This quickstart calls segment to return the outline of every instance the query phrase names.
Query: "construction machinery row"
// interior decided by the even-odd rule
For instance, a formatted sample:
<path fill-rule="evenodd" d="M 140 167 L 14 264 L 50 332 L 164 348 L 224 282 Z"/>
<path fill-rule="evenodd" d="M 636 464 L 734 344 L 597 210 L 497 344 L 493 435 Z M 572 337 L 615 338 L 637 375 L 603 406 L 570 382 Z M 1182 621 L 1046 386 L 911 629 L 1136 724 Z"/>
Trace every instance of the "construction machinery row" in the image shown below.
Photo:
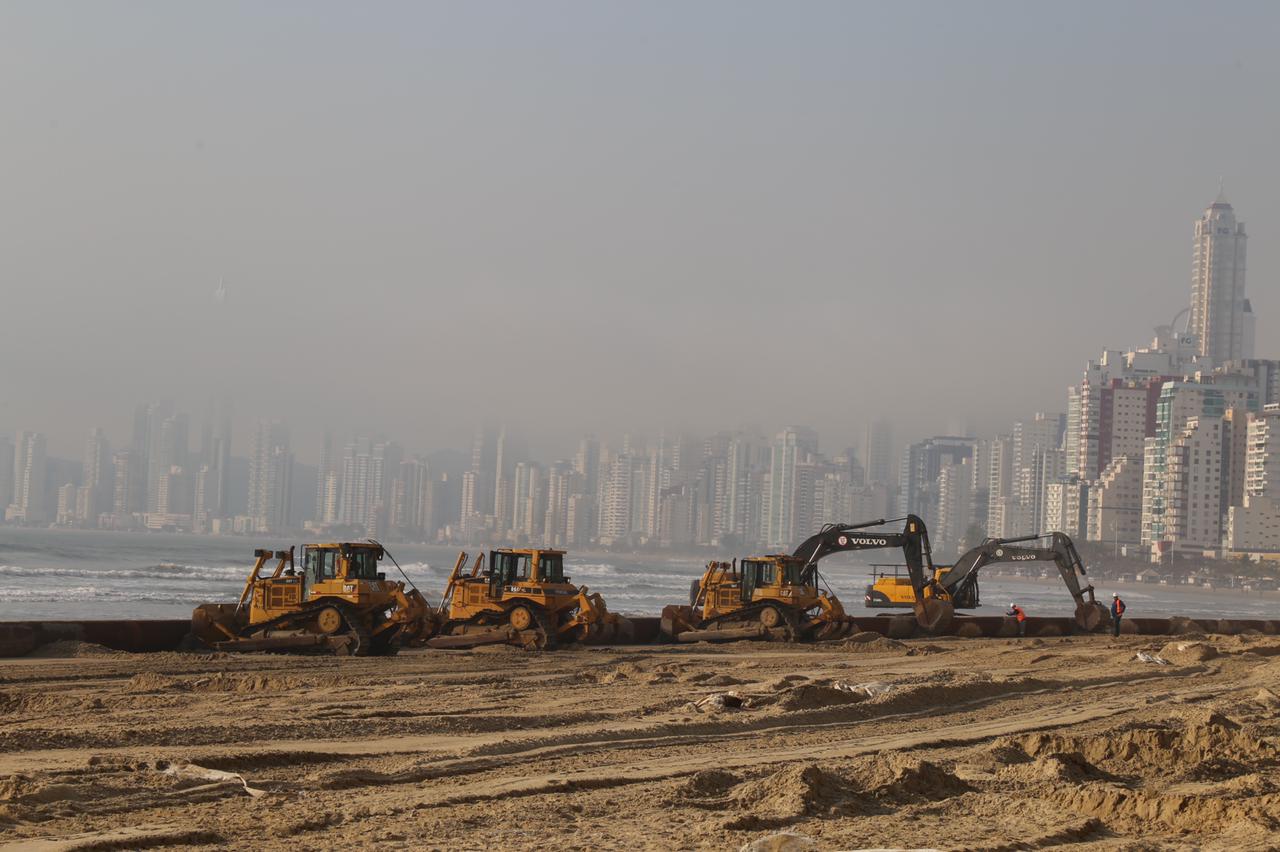
<path fill-rule="evenodd" d="M 300 571 L 295 564 L 295 550 L 255 550 L 256 562 L 236 603 L 202 604 L 193 612 L 191 637 L 201 645 L 221 651 L 323 652 L 362 656 L 395 653 L 401 646 L 420 645 L 445 649 L 507 644 L 533 649 L 550 649 L 567 642 L 613 643 L 634 641 L 633 622 L 609 610 L 601 595 L 573 584 L 565 573 L 564 550 L 499 548 L 477 556 L 468 569 L 468 554 L 460 553 L 438 604 L 429 603 L 380 543 L 372 541 L 303 545 Z M 1075 623 L 1083 631 L 1098 630 L 1109 622 L 1108 612 L 1096 599 L 1072 540 L 1062 533 L 1014 539 L 989 539 L 962 556 L 951 566 L 934 566 L 925 523 L 909 514 L 901 530 L 879 530 L 891 521 L 828 525 L 790 553 L 711 562 L 691 590 L 689 605 L 666 606 L 660 620 L 663 637 L 681 642 L 762 639 L 810 641 L 838 638 L 855 630 L 855 622 L 821 577 L 818 562 L 835 553 L 881 549 L 902 549 L 908 576 L 879 579 L 867 592 L 867 605 L 910 606 L 920 629 L 930 634 L 947 630 L 957 608 L 976 607 L 978 570 L 993 562 L 1035 560 L 1054 561 L 1076 604 Z M 403 578 L 390 581 L 378 565 L 388 557 Z"/>

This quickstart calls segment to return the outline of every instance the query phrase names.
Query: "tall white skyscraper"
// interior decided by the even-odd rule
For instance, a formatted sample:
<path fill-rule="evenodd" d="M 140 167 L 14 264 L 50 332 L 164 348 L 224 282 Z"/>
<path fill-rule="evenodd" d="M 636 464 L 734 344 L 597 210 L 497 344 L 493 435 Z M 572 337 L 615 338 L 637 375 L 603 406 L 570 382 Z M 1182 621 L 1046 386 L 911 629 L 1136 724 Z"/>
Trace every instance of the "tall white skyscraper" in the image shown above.
<path fill-rule="evenodd" d="M 13 498 L 6 514 L 7 520 L 16 520 L 26 523 L 39 523 L 47 521 L 45 505 L 45 482 L 46 448 L 45 437 L 42 433 L 30 432 L 18 432 L 14 444 Z"/>
<path fill-rule="evenodd" d="M 250 448 L 248 511 L 257 532 L 277 532 L 287 526 L 290 512 L 293 457 L 289 448 L 289 435 L 286 427 L 278 421 L 261 421 L 253 433 Z"/>
<path fill-rule="evenodd" d="M 804 524 L 803 512 L 798 512 L 797 495 L 804 492 L 798 485 L 798 473 L 801 465 L 817 452 L 817 435 L 812 429 L 792 426 L 784 429 L 776 435 L 771 445 L 769 510 L 766 520 L 765 542 L 772 547 L 784 547 L 793 545 L 797 539 L 811 534 Z"/>
<path fill-rule="evenodd" d="M 1253 316 L 1245 296 L 1246 262 L 1246 235 L 1243 223 L 1237 221 L 1232 207 L 1220 193 L 1216 201 L 1208 207 L 1195 225 L 1190 330 L 1199 337 L 1200 354 L 1220 365 L 1223 361 L 1252 357 Z"/>

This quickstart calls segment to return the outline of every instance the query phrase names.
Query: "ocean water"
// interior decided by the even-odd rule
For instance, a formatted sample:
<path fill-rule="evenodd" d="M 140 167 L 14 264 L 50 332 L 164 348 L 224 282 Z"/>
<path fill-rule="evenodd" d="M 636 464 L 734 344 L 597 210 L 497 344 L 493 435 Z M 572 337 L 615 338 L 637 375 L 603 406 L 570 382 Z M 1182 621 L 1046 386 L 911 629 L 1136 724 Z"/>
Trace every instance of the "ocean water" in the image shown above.
<path fill-rule="evenodd" d="M 197 603 L 236 600 L 251 567 L 254 547 L 284 549 L 297 541 L 141 533 L 0 528 L 0 621 L 42 619 L 186 618 Z M 612 610 L 632 615 L 657 615 L 666 604 L 687 603 L 690 583 L 701 575 L 705 560 L 696 556 L 580 554 L 569 553 L 566 570 L 574 582 L 601 593 Z M 1229 590 L 1207 591 L 1179 586 L 1109 585 L 1098 582 L 1099 600 L 1108 600 L 1112 591 L 1119 591 L 1127 602 L 1130 615 L 1280 618 L 1280 594 L 1258 595 Z M 1074 605 L 1058 580 L 1036 581 L 985 573 L 980 581 L 983 604 L 976 614 L 997 614 L 1015 600 L 1031 615 L 1071 615 Z M 430 602 L 438 599 L 459 551 L 455 546 L 389 545 L 391 553 Z M 862 608 L 863 596 L 872 568 L 847 553 L 822 561 L 823 578 L 851 613 L 884 612 Z M 400 576 L 388 558 L 381 565 L 390 580 Z M 874 561 L 887 562 L 882 553 Z"/>

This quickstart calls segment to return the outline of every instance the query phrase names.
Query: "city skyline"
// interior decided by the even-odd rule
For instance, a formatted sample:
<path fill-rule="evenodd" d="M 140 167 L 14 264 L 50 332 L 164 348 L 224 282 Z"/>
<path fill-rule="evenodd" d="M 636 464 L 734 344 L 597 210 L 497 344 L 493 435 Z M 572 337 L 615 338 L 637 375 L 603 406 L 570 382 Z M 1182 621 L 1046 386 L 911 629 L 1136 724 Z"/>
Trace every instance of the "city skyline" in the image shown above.
<path fill-rule="evenodd" d="M 301 530 L 320 535 L 354 534 L 474 545 L 505 541 L 560 547 L 760 547 L 782 551 L 821 525 L 911 514 L 924 517 L 942 558 L 987 537 L 1010 538 L 1058 530 L 1086 540 L 1137 548 L 1159 563 L 1178 555 L 1263 554 L 1280 550 L 1280 495 L 1273 470 L 1280 467 L 1280 443 L 1270 439 L 1280 412 L 1280 359 L 1253 359 L 1256 319 L 1250 309 L 1244 253 L 1245 227 L 1221 192 L 1195 224 L 1190 299 L 1182 327 L 1159 325 L 1148 347 L 1104 351 L 1066 391 L 1063 411 L 1035 413 L 992 437 L 943 433 L 904 446 L 894 466 L 892 424 L 887 418 L 868 419 L 860 443 L 833 450 L 809 426 L 791 424 L 770 435 L 754 430 L 582 436 L 573 454 L 552 461 L 532 453 L 519 425 L 476 428 L 470 449 L 434 456 L 411 452 L 383 435 L 324 433 L 318 466 L 296 465 L 289 426 L 278 420 L 259 419 L 249 437 L 248 459 L 234 455 L 229 400 L 211 402 L 202 419 L 198 452 L 190 448 L 191 418 L 168 401 L 142 403 L 135 410 L 132 444 L 114 454 L 101 427 L 90 428 L 79 477 L 59 484 L 69 464 L 50 474 L 44 434 L 19 431 L 0 473 L 0 496 L 9 494 L 5 520 L 24 524 L 189 531 L 254 535 Z M 233 486 L 237 462 L 247 481 Z"/>
<path fill-rule="evenodd" d="M 1253 313 L 1274 318 L 1280 263 L 1265 237 L 1280 231 L 1275 150 L 1280 118 L 1267 104 L 1280 64 L 1273 48 L 1280 10 L 1221 16 L 1199 3 L 1043 8 L 1008 2 L 981 16 L 953 6 L 810 4 L 802 11 L 755 3 L 629 5 L 407 4 L 313 15 L 232 2 L 190 11 L 146 2 L 132 13 L 96 6 L 69 17 L 46 4 L 11 2 L 0 11 L 0 49 L 21 72 L 3 76 L 6 204 L 0 222 L 7 332 L 0 340 L 0 425 L 39 424 L 56 453 L 77 445 L 87 423 L 124 435 L 133 400 L 168 398 L 195 414 L 209 397 L 233 393 L 237 434 L 261 418 L 291 421 L 298 457 L 316 459 L 321 431 L 387 431 L 433 448 L 464 445 L 474 424 L 525 421 L 530 445 L 566 454 L 562 434 L 714 430 L 737 423 L 768 433 L 793 421 L 855 446 L 868 416 L 888 412 L 901 436 L 924 437 L 953 420 L 975 434 L 993 433 L 1028 410 L 1054 410 L 1079 360 L 1187 308 L 1189 212 L 1203 210 L 1223 177 L 1227 194 L 1249 220 Z M 1257 351 L 1276 351 L 1280 326 L 1259 322 Z M 992 386 L 1023 388 L 1018 398 L 988 392 Z"/>

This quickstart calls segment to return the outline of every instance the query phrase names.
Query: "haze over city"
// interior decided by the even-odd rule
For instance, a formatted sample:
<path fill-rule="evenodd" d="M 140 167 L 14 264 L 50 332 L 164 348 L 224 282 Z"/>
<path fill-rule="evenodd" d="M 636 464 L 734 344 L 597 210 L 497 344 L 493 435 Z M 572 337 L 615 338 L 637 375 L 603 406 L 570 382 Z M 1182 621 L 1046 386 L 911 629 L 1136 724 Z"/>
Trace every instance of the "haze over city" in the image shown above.
<path fill-rule="evenodd" d="M 1034 410 L 1057 410 L 1086 357 L 1140 340 L 1187 305 L 1192 223 L 1223 185 L 1255 238 L 1248 269 L 1260 352 L 1277 351 L 1277 142 L 1277 9 L 1264 3 L 1232 16 L 1193 3 L 1075 4 L 895 4 L 375 4 L 93 4 L 7 3 L 0 11 L 0 132 L 5 140 L 0 241 L 7 332 L 0 339 L 0 430 L 42 429 L 53 453 L 77 456 L 89 424 L 124 439 L 137 401 L 170 397 L 197 412 L 212 395 L 230 395 L 239 434 L 261 416 L 287 420 L 300 455 L 315 460 L 323 428 L 385 431 L 415 450 L 466 446 L 476 422 L 509 423 L 549 455 L 569 453 L 580 434 L 813 425 L 833 447 L 854 441 L 869 420 L 888 417 L 903 438 L 962 430 L 987 434 Z"/>

